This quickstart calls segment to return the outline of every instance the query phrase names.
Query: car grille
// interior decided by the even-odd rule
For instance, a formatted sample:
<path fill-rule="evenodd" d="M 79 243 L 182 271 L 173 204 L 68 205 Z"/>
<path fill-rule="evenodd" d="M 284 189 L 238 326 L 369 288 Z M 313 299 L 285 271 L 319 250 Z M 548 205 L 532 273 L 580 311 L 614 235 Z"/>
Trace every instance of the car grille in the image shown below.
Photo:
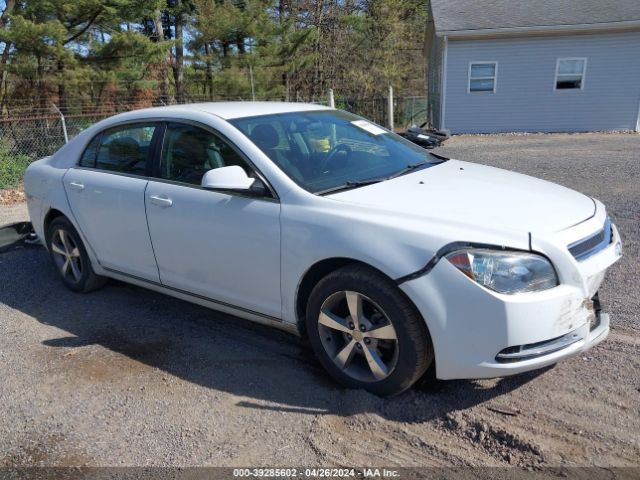
<path fill-rule="evenodd" d="M 608 217 L 602 229 L 590 236 L 569 245 L 568 248 L 570 252 L 578 261 L 582 261 L 597 253 L 607 247 L 611 243 L 613 236 L 611 222 Z"/>

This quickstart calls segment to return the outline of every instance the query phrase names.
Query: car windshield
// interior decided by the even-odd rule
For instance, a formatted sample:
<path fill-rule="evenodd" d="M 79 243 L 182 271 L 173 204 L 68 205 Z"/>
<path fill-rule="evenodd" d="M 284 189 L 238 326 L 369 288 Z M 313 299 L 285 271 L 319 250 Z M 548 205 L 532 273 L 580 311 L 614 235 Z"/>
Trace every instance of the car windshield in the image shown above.
<path fill-rule="evenodd" d="M 441 163 L 442 159 L 437 158 L 426 151 L 401 137 L 357 116 L 338 110 L 295 112 L 236 119 L 229 121 L 248 137 L 275 163 L 291 178 L 308 191 L 320 194 L 361 186 Z"/>

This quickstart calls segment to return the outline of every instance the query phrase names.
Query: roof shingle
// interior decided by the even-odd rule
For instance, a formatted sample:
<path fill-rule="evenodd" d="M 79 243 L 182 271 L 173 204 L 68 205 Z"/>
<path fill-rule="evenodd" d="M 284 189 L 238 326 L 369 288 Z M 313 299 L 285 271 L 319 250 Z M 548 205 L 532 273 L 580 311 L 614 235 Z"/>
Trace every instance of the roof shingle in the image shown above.
<path fill-rule="evenodd" d="M 501 29 L 505 28 L 577 25 L 640 21 L 640 0 L 477 0 L 431 0 L 432 11 L 437 32 L 469 30 Z"/>

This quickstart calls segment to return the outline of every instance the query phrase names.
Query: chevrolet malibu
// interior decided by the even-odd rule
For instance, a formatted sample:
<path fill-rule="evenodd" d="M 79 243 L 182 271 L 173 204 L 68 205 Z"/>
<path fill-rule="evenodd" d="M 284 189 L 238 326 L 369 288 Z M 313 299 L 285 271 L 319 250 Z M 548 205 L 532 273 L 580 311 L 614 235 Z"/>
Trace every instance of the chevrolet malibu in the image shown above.
<path fill-rule="evenodd" d="M 558 185 L 499 169 L 437 156 L 364 119 L 345 112 L 316 105 L 248 102 L 198 104 L 147 109 L 117 115 L 86 129 L 52 156 L 31 164 L 24 178 L 30 217 L 64 284 L 75 292 L 90 292 L 113 278 L 306 336 L 319 360 L 333 378 L 347 387 L 365 389 L 380 395 L 393 395 L 405 390 L 429 370 L 439 379 L 479 378 L 503 376 L 540 368 L 593 347 L 609 332 L 609 316 L 601 310 L 597 293 L 607 270 L 621 255 L 620 236 L 601 202 Z"/>

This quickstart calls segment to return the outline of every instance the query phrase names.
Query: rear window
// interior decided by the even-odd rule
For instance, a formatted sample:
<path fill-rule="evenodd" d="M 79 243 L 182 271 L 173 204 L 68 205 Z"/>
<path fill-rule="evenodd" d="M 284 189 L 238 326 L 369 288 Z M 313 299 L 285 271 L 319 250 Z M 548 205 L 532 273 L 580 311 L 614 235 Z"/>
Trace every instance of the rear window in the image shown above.
<path fill-rule="evenodd" d="M 151 144 L 156 127 L 156 124 L 138 124 L 117 127 L 103 132 L 96 158 L 95 167 L 103 170 L 141 175 L 145 175 L 147 162 L 149 158 Z M 84 154 L 90 155 L 89 148 Z"/>

